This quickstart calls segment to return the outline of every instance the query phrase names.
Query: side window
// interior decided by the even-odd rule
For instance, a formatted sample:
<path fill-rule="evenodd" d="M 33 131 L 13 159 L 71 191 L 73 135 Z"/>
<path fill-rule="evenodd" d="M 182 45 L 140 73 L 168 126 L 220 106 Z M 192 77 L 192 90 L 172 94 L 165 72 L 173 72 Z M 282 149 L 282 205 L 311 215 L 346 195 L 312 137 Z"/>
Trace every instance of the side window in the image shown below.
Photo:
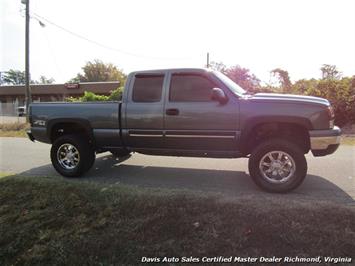
<path fill-rule="evenodd" d="M 135 76 L 135 79 L 133 87 L 132 100 L 135 102 L 158 102 L 161 100 L 163 84 L 164 79 L 164 75 L 160 74 L 156 75 L 150 74 L 139 74 Z"/>
<path fill-rule="evenodd" d="M 206 77 L 196 74 L 173 74 L 171 80 L 169 96 L 169 100 L 173 102 L 204 102 L 211 101 L 211 92 L 214 87 L 218 87 Z"/>

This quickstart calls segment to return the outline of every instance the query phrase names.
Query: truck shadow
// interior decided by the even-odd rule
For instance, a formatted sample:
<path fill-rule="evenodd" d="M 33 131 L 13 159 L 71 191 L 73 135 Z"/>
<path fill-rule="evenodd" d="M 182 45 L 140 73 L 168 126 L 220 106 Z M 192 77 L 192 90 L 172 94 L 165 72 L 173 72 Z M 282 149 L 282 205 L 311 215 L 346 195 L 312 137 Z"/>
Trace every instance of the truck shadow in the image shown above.
<path fill-rule="evenodd" d="M 78 181 L 112 184 L 122 184 L 150 188 L 163 188 L 179 190 L 188 190 L 191 192 L 204 192 L 220 194 L 224 196 L 233 198 L 246 195 L 262 197 L 276 197 L 292 199 L 304 201 L 306 200 L 329 201 L 341 203 L 354 203 L 354 199 L 338 186 L 319 176 L 312 175 L 308 175 L 302 185 L 296 190 L 286 194 L 273 194 L 267 193 L 259 189 L 253 182 L 248 174 L 242 171 L 200 169 L 169 167 L 135 165 L 123 163 L 131 156 L 119 159 L 108 155 L 97 158 L 94 166 L 84 177 L 72 179 Z M 52 165 L 48 164 L 40 167 L 33 168 L 19 174 L 25 176 L 43 176 L 55 178 L 63 178 L 53 169 Z"/>

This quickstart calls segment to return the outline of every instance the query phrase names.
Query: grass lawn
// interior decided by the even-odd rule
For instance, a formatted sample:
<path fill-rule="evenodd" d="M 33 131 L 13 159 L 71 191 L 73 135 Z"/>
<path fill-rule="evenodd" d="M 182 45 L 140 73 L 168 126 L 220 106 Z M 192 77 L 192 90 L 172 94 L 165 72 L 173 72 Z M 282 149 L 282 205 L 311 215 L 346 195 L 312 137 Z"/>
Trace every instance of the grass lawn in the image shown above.
<path fill-rule="evenodd" d="M 342 136 L 341 144 L 350 145 L 355 145 L 355 135 L 344 135 L 346 136 Z"/>
<path fill-rule="evenodd" d="M 12 131 L 10 131 L 0 130 L 0 137 L 27 137 L 26 130 Z"/>
<path fill-rule="evenodd" d="M 355 208 L 321 202 L 316 203 L 298 202 L 288 199 L 287 195 L 278 200 L 271 197 L 263 198 L 244 197 L 234 201 L 223 200 L 210 196 L 165 190 L 140 189 L 121 185 L 92 184 L 53 178 L 8 176 L 0 178 L 0 265 L 24 264 L 59 265 L 134 265 L 140 263 L 142 257 L 174 257 L 253 256 L 343 256 L 354 257 L 355 243 Z"/>
<path fill-rule="evenodd" d="M 29 124 L 25 123 L 7 123 L 3 124 L 0 124 L 0 137 L 27 137 L 26 131 L 29 127 Z"/>

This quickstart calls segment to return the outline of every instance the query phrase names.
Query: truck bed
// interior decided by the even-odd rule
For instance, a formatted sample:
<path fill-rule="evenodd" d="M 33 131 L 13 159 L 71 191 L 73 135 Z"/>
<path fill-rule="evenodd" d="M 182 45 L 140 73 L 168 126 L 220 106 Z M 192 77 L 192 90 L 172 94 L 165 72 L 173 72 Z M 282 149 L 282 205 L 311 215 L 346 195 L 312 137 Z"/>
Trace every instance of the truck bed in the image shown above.
<path fill-rule="evenodd" d="M 75 102 L 73 103 L 61 102 L 49 103 L 33 103 L 31 106 L 31 115 L 30 119 L 33 125 L 32 132 L 36 139 L 37 140 L 50 143 L 50 136 L 46 133 L 51 131 L 51 126 L 61 121 L 62 119 L 63 123 L 80 122 L 91 130 L 97 144 L 102 147 L 111 146 L 119 146 L 121 142 L 120 135 L 120 118 L 121 102 Z"/>

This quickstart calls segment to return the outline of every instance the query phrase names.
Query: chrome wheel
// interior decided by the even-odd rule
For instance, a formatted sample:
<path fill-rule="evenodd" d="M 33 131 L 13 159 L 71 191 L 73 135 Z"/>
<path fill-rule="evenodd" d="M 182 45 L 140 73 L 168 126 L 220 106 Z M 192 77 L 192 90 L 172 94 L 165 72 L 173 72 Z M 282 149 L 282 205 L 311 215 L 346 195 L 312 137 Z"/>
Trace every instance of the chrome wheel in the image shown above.
<path fill-rule="evenodd" d="M 263 177 L 268 181 L 274 183 L 283 183 L 289 180 L 294 174 L 296 170 L 296 165 L 294 160 L 288 153 L 281 151 L 271 151 L 264 155 L 260 161 L 259 166 L 260 171 Z"/>
<path fill-rule="evenodd" d="M 57 152 L 57 158 L 58 162 L 64 169 L 71 170 L 73 169 L 79 164 L 80 160 L 80 155 L 78 149 L 73 145 L 69 143 L 65 143 L 60 146 Z"/>

